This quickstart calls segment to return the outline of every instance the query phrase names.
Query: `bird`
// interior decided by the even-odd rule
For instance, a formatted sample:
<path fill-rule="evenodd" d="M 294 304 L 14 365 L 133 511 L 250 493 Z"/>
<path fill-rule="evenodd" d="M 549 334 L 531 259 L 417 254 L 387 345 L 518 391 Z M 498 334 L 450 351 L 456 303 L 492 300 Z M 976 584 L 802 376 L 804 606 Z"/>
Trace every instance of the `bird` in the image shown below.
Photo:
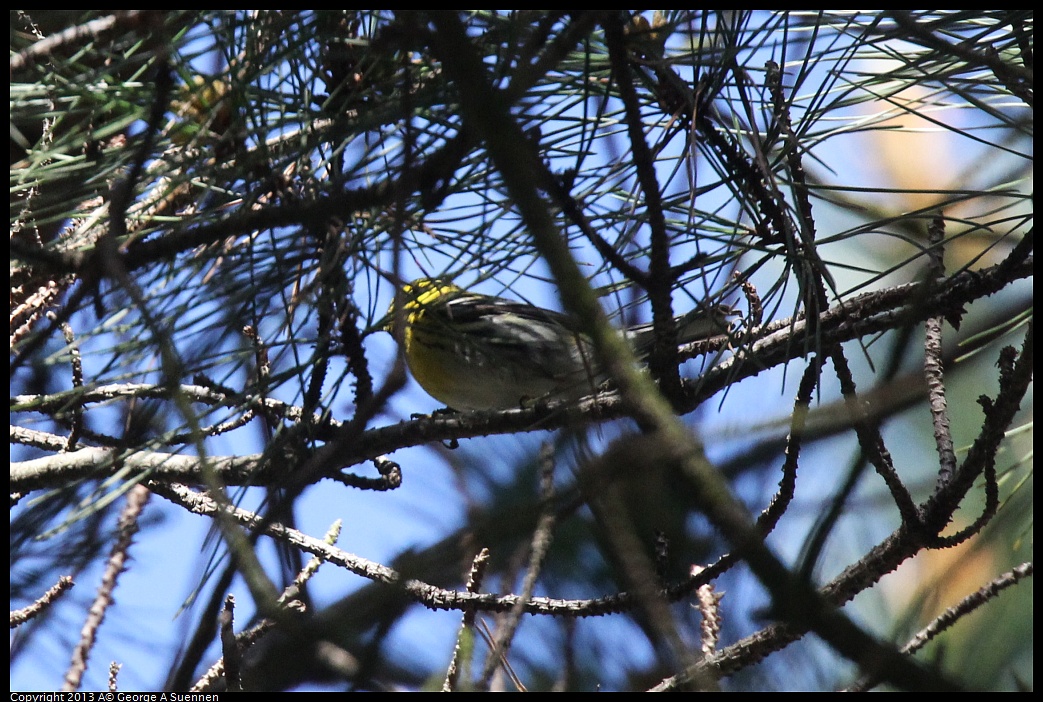
<path fill-rule="evenodd" d="M 381 328 L 396 335 L 396 324 L 402 327 L 398 338 L 402 344 L 404 356 L 413 377 L 427 393 L 450 408 L 460 411 L 517 409 L 536 400 L 592 394 L 607 378 L 596 358 L 591 339 L 580 330 L 573 316 L 514 300 L 464 290 L 450 281 L 434 278 L 420 278 L 402 286 L 399 311 L 393 301 Z M 726 304 L 698 307 L 675 319 L 679 345 L 726 333 L 735 310 Z M 641 363 L 646 361 L 656 340 L 652 323 L 627 328 L 621 331 Z"/>

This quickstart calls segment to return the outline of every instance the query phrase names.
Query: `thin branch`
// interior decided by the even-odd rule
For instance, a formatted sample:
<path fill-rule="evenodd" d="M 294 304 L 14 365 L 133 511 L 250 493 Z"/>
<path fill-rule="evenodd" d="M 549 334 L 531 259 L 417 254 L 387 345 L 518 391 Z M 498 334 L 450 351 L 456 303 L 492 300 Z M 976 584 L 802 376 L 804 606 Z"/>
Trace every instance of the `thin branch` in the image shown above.
<path fill-rule="evenodd" d="M 553 507 L 555 498 L 554 483 L 554 471 L 555 463 L 552 446 L 548 443 L 544 443 L 540 451 L 540 496 L 543 507 L 532 536 L 530 548 L 530 555 L 525 577 L 521 587 L 519 600 L 499 625 L 497 635 L 487 657 L 477 688 L 481 691 L 487 691 L 496 668 L 509 650 L 525 610 L 526 603 L 531 600 L 534 591 L 552 540 L 552 532 L 557 519 Z"/>
<path fill-rule="evenodd" d="M 71 664 L 65 675 L 63 686 L 64 692 L 73 692 L 79 689 L 86 669 L 88 657 L 95 643 L 98 631 L 105 617 L 106 612 L 113 602 L 115 589 L 120 575 L 125 570 L 132 538 L 137 531 L 139 517 L 150 497 L 149 491 L 140 485 L 135 487 L 127 494 L 127 502 L 119 518 L 117 539 L 113 546 L 95 599 L 92 604 L 80 634 L 80 641 L 74 649 Z"/>
<path fill-rule="evenodd" d="M 925 323 L 924 360 L 924 375 L 928 390 L 928 405 L 934 428 L 934 436 L 939 459 L 938 487 L 942 487 L 951 480 L 957 461 L 953 445 L 946 400 L 942 359 L 942 328 L 945 318 L 941 315 L 929 317 Z M 944 237 L 944 220 L 940 217 L 933 220 L 928 228 L 930 262 L 930 273 L 935 280 L 944 277 L 943 247 Z"/>
<path fill-rule="evenodd" d="M 474 636 L 473 629 L 477 612 L 472 609 L 466 609 L 464 613 L 458 633 L 452 656 L 442 688 L 443 693 L 457 691 L 458 680 L 462 671 L 468 670 L 474 642 Z M 464 587 L 468 592 L 475 593 L 480 591 L 490 556 L 488 549 L 482 548 L 473 560 L 471 569 Z"/>
<path fill-rule="evenodd" d="M 77 49 L 85 42 L 96 42 L 108 35 L 123 30 L 130 30 L 142 34 L 164 22 L 169 11 L 143 10 L 122 10 L 110 15 L 89 21 L 81 25 L 76 25 L 41 39 L 28 47 L 11 56 L 9 61 L 11 74 L 31 67 L 36 62 L 51 58 L 53 54 L 61 50 Z"/>
<path fill-rule="evenodd" d="M 957 623 L 968 614 L 978 609 L 997 597 L 1004 590 L 1033 575 L 1034 568 L 1033 563 L 1027 562 L 996 578 L 957 604 L 949 608 L 917 633 L 913 638 L 902 647 L 902 652 L 911 654 L 921 649 L 933 639 Z M 866 692 L 880 683 L 880 679 L 868 676 L 859 679 L 845 691 L 852 692 Z"/>
<path fill-rule="evenodd" d="M 10 625 L 12 629 L 34 618 L 45 611 L 65 593 L 76 585 L 70 576 L 62 575 L 58 581 L 39 598 L 27 607 L 10 611 Z"/>

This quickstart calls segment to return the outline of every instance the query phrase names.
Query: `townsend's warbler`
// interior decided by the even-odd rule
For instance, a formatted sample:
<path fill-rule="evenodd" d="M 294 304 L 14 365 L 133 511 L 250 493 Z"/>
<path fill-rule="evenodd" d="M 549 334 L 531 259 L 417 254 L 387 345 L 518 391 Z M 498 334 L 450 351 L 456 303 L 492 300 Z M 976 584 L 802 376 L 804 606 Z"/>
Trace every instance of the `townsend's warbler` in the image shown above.
<path fill-rule="evenodd" d="M 575 322 L 568 315 L 512 300 L 469 292 L 443 280 L 422 278 L 402 286 L 403 309 L 399 316 L 392 302 L 384 330 L 392 333 L 397 318 L 404 324 L 401 337 L 405 358 L 416 381 L 434 398 L 457 410 L 497 410 L 518 408 L 527 401 L 570 392 L 577 396 L 593 392 L 605 378 L 596 361 L 591 340 L 576 330 Z M 708 310 L 699 308 L 677 318 L 678 343 L 686 343 L 726 332 L 731 308 L 721 305 Z M 655 340 L 651 323 L 623 330 L 638 358 L 645 361 Z"/>

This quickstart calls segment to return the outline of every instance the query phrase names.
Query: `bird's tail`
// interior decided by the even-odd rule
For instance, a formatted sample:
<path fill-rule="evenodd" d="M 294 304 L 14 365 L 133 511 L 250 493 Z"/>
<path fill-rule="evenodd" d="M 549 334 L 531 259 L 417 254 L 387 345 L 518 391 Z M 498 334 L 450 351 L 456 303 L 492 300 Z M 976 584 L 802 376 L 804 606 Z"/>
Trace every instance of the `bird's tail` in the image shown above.
<path fill-rule="evenodd" d="M 724 304 L 698 307 L 675 319 L 678 335 L 678 344 L 684 344 L 728 333 L 731 324 L 731 319 L 737 315 L 737 311 L 734 307 Z M 654 330 L 651 322 L 626 329 L 625 335 L 639 358 L 645 358 L 651 351 L 654 340 Z"/>

